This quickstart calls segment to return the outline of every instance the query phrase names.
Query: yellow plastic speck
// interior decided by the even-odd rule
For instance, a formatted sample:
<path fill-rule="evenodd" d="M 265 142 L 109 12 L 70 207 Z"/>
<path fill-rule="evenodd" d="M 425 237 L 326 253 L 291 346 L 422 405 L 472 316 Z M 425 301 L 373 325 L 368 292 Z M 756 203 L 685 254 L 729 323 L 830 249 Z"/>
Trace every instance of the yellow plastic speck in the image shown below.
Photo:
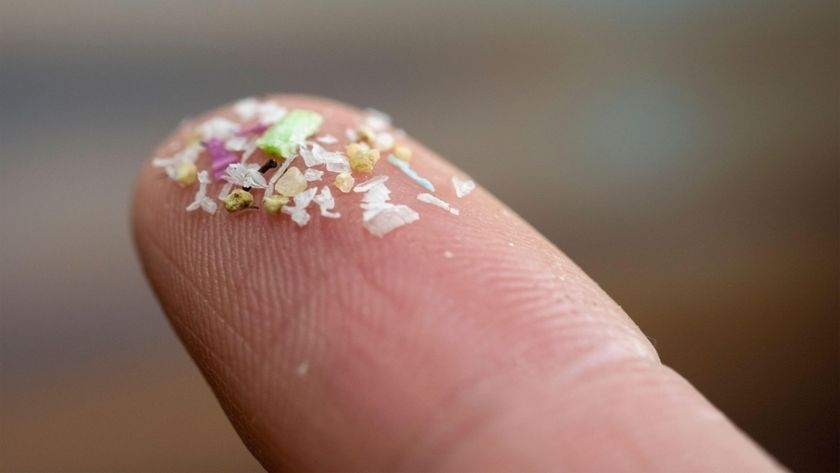
<path fill-rule="evenodd" d="M 197 168 L 194 163 L 187 161 L 178 162 L 175 167 L 174 180 L 183 186 L 189 186 L 196 182 L 197 176 Z"/>
<path fill-rule="evenodd" d="M 396 158 L 406 162 L 410 162 L 413 155 L 412 150 L 408 147 L 404 145 L 398 145 L 393 148 L 392 153 Z"/>
<path fill-rule="evenodd" d="M 336 177 L 335 181 L 335 185 L 341 192 L 347 193 L 351 191 L 355 183 L 355 179 L 353 177 L 350 173 L 339 173 Z"/>
<path fill-rule="evenodd" d="M 263 200 L 263 207 L 268 213 L 272 214 L 276 214 L 281 211 L 283 206 L 289 202 L 289 198 L 282 195 L 275 194 L 268 197 Z"/>

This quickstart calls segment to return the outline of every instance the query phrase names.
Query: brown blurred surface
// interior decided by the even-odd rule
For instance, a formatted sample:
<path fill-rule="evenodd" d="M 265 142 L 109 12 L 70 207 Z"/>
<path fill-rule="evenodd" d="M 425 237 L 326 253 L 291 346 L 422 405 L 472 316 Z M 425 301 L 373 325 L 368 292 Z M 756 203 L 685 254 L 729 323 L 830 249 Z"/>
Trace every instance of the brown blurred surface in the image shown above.
<path fill-rule="evenodd" d="M 320 94 L 390 112 L 399 125 L 463 168 L 538 227 L 601 283 L 655 341 L 662 359 L 684 375 L 766 449 L 791 468 L 804 471 L 838 469 L 838 36 L 836 2 L 710 1 L 434 2 L 115 2 L 73 0 L 65 2 L 15 2 L 0 5 L 0 188 L 2 193 L 0 327 L 0 469 L 8 471 L 259 471 L 160 314 L 132 253 L 127 211 L 133 177 L 143 157 L 181 118 L 242 96 L 276 91 Z"/>

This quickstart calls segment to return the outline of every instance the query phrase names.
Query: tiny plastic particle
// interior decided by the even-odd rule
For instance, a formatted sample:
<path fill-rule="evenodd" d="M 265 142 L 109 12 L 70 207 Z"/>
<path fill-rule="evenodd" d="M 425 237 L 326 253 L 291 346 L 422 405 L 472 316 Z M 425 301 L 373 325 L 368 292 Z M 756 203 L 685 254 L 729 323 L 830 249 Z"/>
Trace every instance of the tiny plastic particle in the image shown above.
<path fill-rule="evenodd" d="M 398 145 L 393 148 L 392 153 L 396 158 L 406 162 L 410 162 L 413 155 L 412 150 L 408 147 L 404 145 Z"/>
<path fill-rule="evenodd" d="M 406 175 L 422 187 L 431 192 L 435 191 L 434 185 L 427 179 L 421 176 L 415 171 L 413 170 L 408 162 L 397 159 L 393 154 L 388 156 L 388 162 L 389 162 L 401 170 Z"/>
<path fill-rule="evenodd" d="M 174 174 L 174 180 L 183 186 L 187 186 L 193 184 L 197 178 L 197 167 L 193 162 L 187 161 L 181 161 L 175 165 Z"/>
<path fill-rule="evenodd" d="M 369 128 L 362 128 L 357 131 L 356 136 L 356 140 L 366 143 L 370 145 L 374 144 L 376 140 L 376 135 L 374 131 Z"/>
<path fill-rule="evenodd" d="M 285 196 L 277 194 L 275 194 L 264 198 L 263 203 L 263 207 L 268 213 L 273 214 L 278 214 L 282 210 L 283 206 L 287 204 L 289 200 L 289 198 Z"/>
<path fill-rule="evenodd" d="M 374 146 L 382 151 L 387 151 L 391 150 L 394 146 L 395 142 L 394 136 L 390 133 L 385 132 L 381 132 L 376 135 Z"/>
<path fill-rule="evenodd" d="M 290 167 L 276 182 L 274 190 L 280 194 L 289 197 L 294 196 L 307 189 L 307 181 L 300 169 L 296 167 Z"/>
<path fill-rule="evenodd" d="M 311 168 L 307 168 L 303 174 L 305 179 L 310 182 L 315 181 L 321 180 L 321 179 L 325 171 L 318 170 Z"/>
<path fill-rule="evenodd" d="M 251 207 L 253 205 L 254 201 L 253 195 L 249 192 L 242 189 L 236 189 L 224 198 L 223 203 L 226 210 L 231 213 Z"/>
<path fill-rule="evenodd" d="M 341 192 L 347 193 L 351 191 L 355 182 L 355 180 L 350 173 L 341 173 L 336 176 L 335 181 L 335 185 Z"/>
<path fill-rule="evenodd" d="M 472 192 L 476 187 L 475 182 L 469 179 L 463 180 L 453 175 L 451 180 L 457 197 L 462 198 Z"/>
<path fill-rule="evenodd" d="M 346 146 L 346 152 L 348 160 L 352 169 L 357 172 L 368 173 L 372 171 L 375 165 L 380 158 L 380 153 L 378 149 L 374 149 L 366 148 L 356 143 L 352 143 Z"/>
<path fill-rule="evenodd" d="M 257 143 L 259 147 L 267 153 L 288 158 L 296 154 L 299 146 L 307 137 L 317 133 L 323 119 L 318 113 L 308 110 L 292 110 L 279 121 L 267 130 L 259 139 Z"/>

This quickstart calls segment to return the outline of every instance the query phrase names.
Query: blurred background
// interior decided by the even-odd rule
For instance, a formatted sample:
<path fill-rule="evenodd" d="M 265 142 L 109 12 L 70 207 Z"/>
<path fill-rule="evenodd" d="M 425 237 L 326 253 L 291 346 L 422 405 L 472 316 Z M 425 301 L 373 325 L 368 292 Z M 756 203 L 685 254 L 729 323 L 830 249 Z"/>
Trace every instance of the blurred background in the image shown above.
<path fill-rule="evenodd" d="M 663 360 L 683 374 L 751 436 L 787 466 L 800 472 L 838 469 L 838 129 L 838 4 L 832 1 L 650 0 L 327 2 L 109 1 L 0 2 L 0 215 L 0 283 L 0 468 L 4 471 L 259 471 L 167 324 L 141 274 L 130 239 L 128 207 L 135 173 L 152 148 L 183 118 L 242 96 L 279 91 L 322 95 L 390 112 L 398 125 L 463 168 L 551 238 L 609 292 L 654 340 Z"/>

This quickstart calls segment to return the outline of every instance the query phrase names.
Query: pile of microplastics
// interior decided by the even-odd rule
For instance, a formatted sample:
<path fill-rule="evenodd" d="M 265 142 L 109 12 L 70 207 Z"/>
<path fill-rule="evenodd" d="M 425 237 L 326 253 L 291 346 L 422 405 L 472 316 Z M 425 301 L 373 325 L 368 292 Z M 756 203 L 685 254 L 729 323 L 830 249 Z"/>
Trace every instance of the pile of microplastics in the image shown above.
<path fill-rule="evenodd" d="M 331 185 L 340 194 L 361 193 L 362 225 L 372 234 L 380 237 L 395 229 L 418 220 L 421 216 L 408 205 L 391 202 L 386 175 L 373 175 L 377 164 L 383 155 L 408 178 L 425 191 L 417 194 L 417 200 L 458 216 L 459 210 L 435 195 L 435 185 L 411 168 L 412 150 L 405 144 L 397 141 L 402 131 L 394 131 L 388 115 L 372 109 L 366 110 L 358 127 L 346 130 L 347 145 L 342 147 L 335 136 L 318 134 L 324 118 L 314 111 L 302 109 L 288 110 L 274 101 L 248 98 L 235 103 L 233 110 L 239 120 L 235 122 L 223 117 L 213 117 L 197 126 L 182 149 L 168 157 L 155 158 L 152 165 L 163 169 L 169 178 L 184 187 L 197 185 L 195 199 L 185 208 L 189 213 L 200 209 L 209 214 L 216 214 L 220 202 L 224 209 L 231 213 L 260 208 L 270 215 L 287 216 L 300 227 L 307 225 L 314 209 L 321 218 L 336 219 L 341 217 Z M 476 189 L 474 181 L 453 176 L 452 185 L 459 199 Z M 264 163 L 254 163 L 249 161 L 258 148 L 270 156 Z M 210 157 L 210 168 L 199 170 L 196 163 L 201 155 Z M 223 183 L 217 194 L 211 194 L 210 186 L 216 182 Z M 257 204 L 255 193 L 262 193 L 261 205 Z M 303 168 L 292 166 L 294 162 L 302 163 Z"/>

